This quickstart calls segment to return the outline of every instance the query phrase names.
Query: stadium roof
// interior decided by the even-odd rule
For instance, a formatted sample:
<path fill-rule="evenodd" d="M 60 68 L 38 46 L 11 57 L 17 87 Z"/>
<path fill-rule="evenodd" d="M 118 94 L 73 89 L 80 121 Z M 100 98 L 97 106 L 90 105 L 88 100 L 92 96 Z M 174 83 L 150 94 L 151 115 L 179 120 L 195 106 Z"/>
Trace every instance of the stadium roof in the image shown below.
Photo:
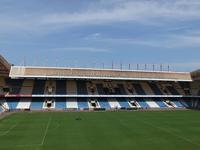
<path fill-rule="evenodd" d="M 194 70 L 196 71 L 191 72 L 191 76 L 193 79 L 194 80 L 200 80 L 200 69 L 198 70 Z"/>
<path fill-rule="evenodd" d="M 9 62 L 8 64 L 8 62 L 4 57 L 0 55 L 0 76 L 8 76 L 8 75 L 10 71 L 11 66 Z"/>
<path fill-rule="evenodd" d="M 110 80 L 108 79 L 117 80 L 142 80 L 163 81 L 192 81 L 191 74 L 188 72 L 180 72 L 160 71 L 144 71 L 130 70 L 110 69 L 102 69 L 82 68 L 74 68 L 54 67 L 40 67 L 20 66 L 12 66 L 11 68 L 10 75 L 8 75 L 12 78 L 39 78 L 68 79 L 101 79 Z"/>

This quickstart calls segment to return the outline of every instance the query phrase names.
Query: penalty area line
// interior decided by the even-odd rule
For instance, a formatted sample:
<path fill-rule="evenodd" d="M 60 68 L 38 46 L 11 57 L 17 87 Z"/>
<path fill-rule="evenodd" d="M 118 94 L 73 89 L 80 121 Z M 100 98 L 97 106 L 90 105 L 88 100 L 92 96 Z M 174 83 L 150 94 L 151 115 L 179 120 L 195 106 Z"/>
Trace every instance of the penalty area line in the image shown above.
<path fill-rule="evenodd" d="M 46 127 L 42 140 L 40 144 L 40 146 L 44 146 L 42 145 L 44 144 L 47 133 L 51 122 L 51 118 L 49 118 L 48 122 L 46 126 Z"/>
<path fill-rule="evenodd" d="M 200 144 L 195 142 L 194 142 L 188 138 L 187 137 L 181 136 L 177 134 L 169 129 L 163 128 L 155 125 L 151 123 L 147 122 L 143 120 L 144 121 L 138 120 L 141 122 L 154 128 L 156 128 L 169 134 L 171 134 L 171 135 L 176 137 L 180 139 L 193 145 L 195 145 L 199 147 L 200 147 Z"/>
<path fill-rule="evenodd" d="M 7 134 L 19 124 L 17 122 L 16 124 L 10 127 L 7 131 L 3 131 L 2 135 L 1 133 L 0 136 L 3 136 Z"/>

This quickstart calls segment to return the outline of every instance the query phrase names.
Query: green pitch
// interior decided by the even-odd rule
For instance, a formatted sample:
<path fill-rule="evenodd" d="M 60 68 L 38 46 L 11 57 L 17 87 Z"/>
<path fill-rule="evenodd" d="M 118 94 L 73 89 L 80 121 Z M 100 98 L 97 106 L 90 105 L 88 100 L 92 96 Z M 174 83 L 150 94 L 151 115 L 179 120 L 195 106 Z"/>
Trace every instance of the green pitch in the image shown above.
<path fill-rule="evenodd" d="M 171 112 L 167 111 L 165 112 L 109 112 L 75 113 L 60 113 L 52 112 L 46 113 L 17 113 L 0 120 L 0 150 L 200 150 L 200 111 L 175 111 Z"/>

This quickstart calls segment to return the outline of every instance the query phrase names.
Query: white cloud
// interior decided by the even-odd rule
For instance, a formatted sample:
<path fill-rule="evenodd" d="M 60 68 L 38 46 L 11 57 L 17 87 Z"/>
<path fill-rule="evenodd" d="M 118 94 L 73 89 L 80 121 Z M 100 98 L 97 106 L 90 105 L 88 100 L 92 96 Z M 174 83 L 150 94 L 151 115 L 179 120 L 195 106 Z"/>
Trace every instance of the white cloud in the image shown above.
<path fill-rule="evenodd" d="M 157 45 L 161 46 L 159 47 L 174 48 L 195 48 L 200 47 L 200 35 L 191 35 L 185 34 L 175 35 L 171 34 L 173 35 L 168 35 L 166 38 L 162 39 L 160 39 L 157 43 L 161 43 Z M 156 42 L 154 43 L 156 44 Z"/>
<path fill-rule="evenodd" d="M 200 0 L 168 0 L 170 1 L 157 0 L 108 0 L 95 1 L 92 6 L 90 6 L 80 11 L 68 12 L 59 12 L 58 10 L 53 12 L 42 12 L 38 13 L 32 12 L 25 14 L 16 14 L 18 15 L 2 12 L 0 15 L 0 27 L 1 39 L 3 34 L 7 36 L 8 35 L 18 33 L 21 37 L 26 30 L 33 35 L 41 34 L 41 35 L 64 29 L 68 27 L 99 24 L 110 24 L 120 22 L 138 22 L 146 25 L 150 24 L 162 27 L 165 32 L 170 32 L 170 34 L 166 33 L 159 33 L 151 38 L 136 38 L 128 37 L 124 38 L 108 37 L 103 37 L 98 31 L 90 36 L 91 37 L 86 37 L 86 40 L 120 44 L 141 45 L 155 47 L 177 48 L 178 47 L 200 47 L 200 36 L 195 34 L 198 33 L 192 28 L 193 24 L 191 23 L 183 25 L 184 26 L 173 25 L 167 28 L 164 28 L 169 24 L 181 21 L 195 21 L 200 20 Z M 56 50 L 74 51 L 107 52 L 110 50 L 93 48 L 89 47 L 77 48 L 71 47 L 73 48 L 59 48 Z M 176 35 L 172 32 L 175 30 L 186 30 L 189 28 L 190 30 L 190 34 L 186 33 L 176 34 Z"/>
<path fill-rule="evenodd" d="M 166 21 L 169 20 L 175 20 L 173 21 L 181 20 L 181 21 L 185 20 L 200 19 L 200 3 L 195 0 L 186 1 L 182 0 L 177 0 L 168 2 L 166 1 L 148 1 L 144 0 L 142 1 L 120 1 L 116 2 L 112 8 L 107 8 L 103 5 L 105 8 L 98 7 L 98 3 L 95 10 L 95 8 L 89 9 L 83 12 L 71 13 L 72 14 L 66 13 L 56 13 L 45 15 L 41 18 L 41 23 L 46 24 L 74 24 L 78 25 L 83 24 L 101 24 L 113 22 L 133 21 L 140 22 L 150 22 L 157 23 L 162 20 Z"/>
<path fill-rule="evenodd" d="M 184 21 L 200 19 L 200 1 L 194 0 L 183 0 L 163 1 L 153 0 L 149 1 L 145 0 L 129 0 L 107 1 L 103 0 L 103 1 L 93 3 L 93 6 L 88 7 L 81 11 L 69 12 L 59 12 L 58 10 L 53 12 L 39 12 L 41 13 L 28 12 L 24 15 L 25 12 L 21 14 L 12 14 L 2 12 L 0 16 L 0 23 L 1 31 L 13 29 L 14 30 L 18 29 L 25 30 L 31 30 L 35 31 L 40 29 L 43 30 L 51 30 L 56 29 L 63 28 L 76 25 L 78 26 L 92 24 L 104 24 L 116 22 L 128 22 L 126 21 L 138 22 L 146 24 L 149 23 L 154 24 L 158 24 L 166 22 L 170 23 L 172 21 Z"/>
<path fill-rule="evenodd" d="M 187 48 L 191 47 L 195 48 L 196 47 L 200 47 L 200 31 L 198 30 L 189 30 L 188 32 L 184 33 L 179 33 L 175 34 L 170 32 L 169 34 L 163 34 L 151 37 L 152 36 L 139 38 L 138 37 L 130 38 L 118 38 L 111 36 L 104 36 L 100 34 L 97 35 L 99 36 L 95 36 L 95 34 L 92 34 L 88 36 L 84 37 L 84 39 L 89 41 L 96 42 L 100 42 L 106 44 L 110 44 L 119 45 L 117 44 L 124 45 L 138 45 L 151 47 L 162 48 L 166 48 L 174 50 L 172 49 L 175 48 Z M 167 31 L 179 30 L 185 27 L 181 27 L 179 28 L 175 28 L 167 29 Z"/>
<path fill-rule="evenodd" d="M 192 45 L 196 46 L 196 45 L 200 46 L 200 36 L 194 35 L 195 36 L 189 35 L 188 36 L 184 35 L 185 36 L 178 36 L 176 37 L 178 41 L 179 40 L 183 45 L 187 45 L 192 46 Z"/>
<path fill-rule="evenodd" d="M 81 52 L 92 52 L 97 53 L 104 52 L 102 53 L 107 53 L 111 50 L 101 48 L 89 47 L 62 47 L 58 48 L 51 48 L 46 51 L 54 51 L 58 52 L 62 51 L 66 51 Z"/>

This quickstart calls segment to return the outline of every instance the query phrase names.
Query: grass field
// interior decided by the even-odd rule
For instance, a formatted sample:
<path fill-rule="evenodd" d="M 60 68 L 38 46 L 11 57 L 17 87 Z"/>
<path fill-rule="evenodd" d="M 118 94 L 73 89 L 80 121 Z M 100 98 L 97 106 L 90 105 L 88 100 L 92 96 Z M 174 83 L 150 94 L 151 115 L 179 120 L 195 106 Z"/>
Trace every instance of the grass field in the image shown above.
<path fill-rule="evenodd" d="M 185 150 L 200 150 L 200 111 L 167 111 L 165 112 L 113 112 L 71 113 L 50 113 L 17 113 L 0 120 L 0 150 L 178 150 L 176 149 Z"/>

